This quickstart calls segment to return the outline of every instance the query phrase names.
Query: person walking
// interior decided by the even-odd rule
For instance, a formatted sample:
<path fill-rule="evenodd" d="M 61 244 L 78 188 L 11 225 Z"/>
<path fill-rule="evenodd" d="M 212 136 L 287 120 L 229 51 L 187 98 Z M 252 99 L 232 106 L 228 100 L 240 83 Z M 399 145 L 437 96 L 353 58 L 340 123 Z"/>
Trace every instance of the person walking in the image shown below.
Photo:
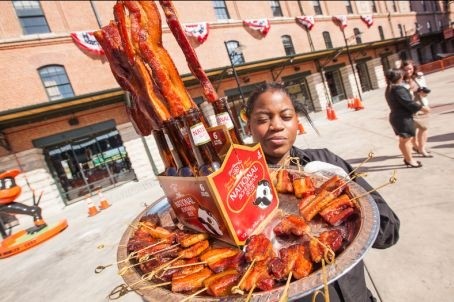
<path fill-rule="evenodd" d="M 417 168 L 422 167 L 422 162 L 413 160 L 411 149 L 411 140 L 415 135 L 415 124 L 412 116 L 417 112 L 421 111 L 425 113 L 428 113 L 430 109 L 420 103 L 413 101 L 412 97 L 408 89 L 403 84 L 403 72 L 399 69 L 395 68 L 387 71 L 386 75 L 387 87 L 385 91 L 385 97 L 390 109 L 389 120 L 392 127 L 396 135 L 399 136 L 399 148 L 404 158 L 404 164 L 408 167 L 412 167 Z"/>
<path fill-rule="evenodd" d="M 401 69 L 404 73 L 404 81 L 405 85 L 413 97 L 414 101 L 419 102 L 424 106 L 429 107 L 429 102 L 427 95 L 430 91 L 427 87 L 426 81 L 422 72 L 418 72 L 413 60 L 407 60 L 402 62 Z M 425 157 L 433 157 L 427 149 L 426 146 L 428 135 L 428 129 L 429 117 L 428 113 L 417 112 L 414 117 L 414 121 L 416 128 L 415 136 L 412 140 L 413 150 Z"/>

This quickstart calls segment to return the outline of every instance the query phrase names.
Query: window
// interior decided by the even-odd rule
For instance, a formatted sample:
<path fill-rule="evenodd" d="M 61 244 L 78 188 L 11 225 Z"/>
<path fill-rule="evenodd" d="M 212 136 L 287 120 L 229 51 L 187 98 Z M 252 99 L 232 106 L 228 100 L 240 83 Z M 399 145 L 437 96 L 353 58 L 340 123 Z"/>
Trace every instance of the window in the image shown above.
<path fill-rule="evenodd" d="M 281 37 L 285 52 L 287 56 L 293 55 L 295 54 L 295 50 L 293 45 L 291 37 L 288 35 L 284 35 Z"/>
<path fill-rule="evenodd" d="M 348 14 L 352 14 L 353 12 L 353 10 L 351 5 L 351 1 L 349 0 L 344 0 L 344 3 Z"/>
<path fill-rule="evenodd" d="M 400 37 L 403 37 L 404 36 L 403 29 L 402 25 L 400 24 L 398 24 L 398 28 L 400 35 Z"/>
<path fill-rule="evenodd" d="M 324 31 L 323 34 L 323 38 L 325 42 L 326 48 L 328 49 L 333 48 L 333 45 L 331 40 L 330 35 L 328 31 Z"/>
<path fill-rule="evenodd" d="M 380 37 L 381 40 L 385 40 L 384 31 L 383 33 L 383 28 L 382 26 L 378 26 L 378 29 Z"/>
<path fill-rule="evenodd" d="M 269 1 L 273 14 L 273 17 L 279 17 L 283 16 L 283 15 L 279 1 Z"/>
<path fill-rule="evenodd" d="M 230 17 L 226 6 L 225 1 L 212 1 L 217 19 L 220 20 L 230 19 Z"/>
<path fill-rule="evenodd" d="M 227 44 L 228 54 L 230 57 L 231 63 L 234 65 L 242 64 L 245 63 L 245 59 L 244 59 L 240 45 L 241 44 L 237 41 L 228 41 Z"/>
<path fill-rule="evenodd" d="M 65 70 L 63 66 L 55 65 L 50 65 L 38 69 L 39 74 L 41 79 L 43 83 L 49 98 L 52 101 L 74 96 L 73 90 L 70 83 Z"/>
<path fill-rule="evenodd" d="M 421 1 L 420 1 L 423 8 L 423 10 L 424 12 L 428 10 L 427 9 L 426 2 L 423 0 Z"/>
<path fill-rule="evenodd" d="M 393 12 L 397 12 L 397 8 L 396 1 L 393 0 L 392 2 L 392 6 Z"/>
<path fill-rule="evenodd" d="M 42 11 L 39 1 L 12 1 L 21 25 L 25 35 L 34 34 L 45 33 L 49 33 L 50 30 L 45 17 Z"/>
<path fill-rule="evenodd" d="M 427 21 L 426 25 L 428 32 L 432 32 L 432 28 L 431 23 L 430 21 Z"/>
<path fill-rule="evenodd" d="M 370 1 L 371 9 L 373 13 L 377 13 L 377 9 L 375 1 Z"/>
<path fill-rule="evenodd" d="M 357 45 L 358 44 L 361 44 L 362 43 L 361 34 L 362 34 L 358 28 L 354 28 L 354 36 L 356 40 Z"/>
<path fill-rule="evenodd" d="M 322 15 L 323 13 L 321 8 L 320 1 L 316 0 L 312 1 L 313 3 L 314 11 L 316 15 Z"/>

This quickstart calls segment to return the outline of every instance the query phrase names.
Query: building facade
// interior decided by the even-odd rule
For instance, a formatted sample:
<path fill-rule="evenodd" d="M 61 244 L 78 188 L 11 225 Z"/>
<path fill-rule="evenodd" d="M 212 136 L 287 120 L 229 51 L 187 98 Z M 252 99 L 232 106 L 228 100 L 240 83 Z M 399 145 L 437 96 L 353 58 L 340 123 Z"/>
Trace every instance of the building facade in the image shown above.
<path fill-rule="evenodd" d="M 158 173 L 163 168 L 152 136 L 140 137 L 135 132 L 126 114 L 127 98 L 115 80 L 105 57 L 84 48 L 77 44 L 71 34 L 96 30 L 112 21 L 114 1 L 0 1 L 0 67 L 1 71 L 0 92 L 0 170 L 19 168 L 23 173 L 17 178 L 24 192 L 19 200 L 30 204 L 32 190 L 45 191 L 41 207 L 49 209 L 66 205 L 127 181 L 145 179 Z M 436 61 L 438 53 L 454 53 L 453 39 L 446 32 L 452 29 L 452 1 L 174 1 L 182 24 L 205 25 L 209 30 L 203 39 L 192 38 L 191 42 L 203 66 L 220 96 L 226 95 L 237 118 L 244 101 L 257 84 L 272 81 L 283 81 L 291 95 L 304 104 L 308 111 L 324 110 L 329 102 L 341 102 L 367 91 L 385 86 L 384 70 L 395 66 L 400 59 L 411 58 L 420 64 Z M 204 106 L 201 87 L 189 70 L 182 52 L 163 18 L 163 43 L 173 59 L 190 94 L 197 103 Z M 311 29 L 299 22 L 301 16 L 308 16 L 313 25 Z M 332 17 L 346 20 L 344 31 Z M 261 31 L 249 26 L 248 21 L 260 26 Z"/>

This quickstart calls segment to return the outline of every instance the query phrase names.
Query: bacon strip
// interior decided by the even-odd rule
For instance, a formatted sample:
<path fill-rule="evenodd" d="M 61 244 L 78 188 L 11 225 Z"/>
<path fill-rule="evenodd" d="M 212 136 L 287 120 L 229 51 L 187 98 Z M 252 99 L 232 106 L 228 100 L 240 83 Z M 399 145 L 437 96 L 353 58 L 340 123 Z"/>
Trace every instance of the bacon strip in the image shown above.
<path fill-rule="evenodd" d="M 159 0 L 160 4 L 163 9 L 166 19 L 168 25 L 173 34 L 181 48 L 186 58 L 187 63 L 192 73 L 200 82 L 202 86 L 204 95 L 209 102 L 214 102 L 219 99 L 219 98 L 212 84 L 204 71 L 201 66 L 196 53 L 189 41 L 181 24 L 179 21 L 177 14 L 173 5 L 172 1 Z"/>

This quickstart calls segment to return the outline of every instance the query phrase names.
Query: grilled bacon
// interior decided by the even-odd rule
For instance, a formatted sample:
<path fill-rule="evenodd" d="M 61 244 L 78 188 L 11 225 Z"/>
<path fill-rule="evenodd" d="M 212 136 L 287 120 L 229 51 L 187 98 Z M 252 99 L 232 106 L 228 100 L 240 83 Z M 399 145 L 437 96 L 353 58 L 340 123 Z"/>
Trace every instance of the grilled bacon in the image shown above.
<path fill-rule="evenodd" d="M 310 231 L 310 227 L 304 219 L 303 217 L 295 215 L 288 215 L 282 219 L 280 223 L 275 226 L 273 230 L 277 236 L 289 235 L 302 236 L 306 233 Z"/>
<path fill-rule="evenodd" d="M 333 230 L 325 231 L 319 235 L 318 240 L 314 239 L 311 239 L 309 246 L 311 257 L 314 262 L 319 263 L 325 256 L 326 248 L 330 248 L 334 252 L 338 251 L 342 247 L 343 239 L 342 234 L 340 230 L 335 229 Z M 318 241 L 322 243 L 321 245 Z M 322 244 L 326 246 L 325 248 Z"/>
<path fill-rule="evenodd" d="M 319 214 L 329 223 L 334 226 L 338 226 L 354 213 L 355 211 L 354 205 L 347 194 L 343 194 L 335 199 L 326 206 Z"/>

